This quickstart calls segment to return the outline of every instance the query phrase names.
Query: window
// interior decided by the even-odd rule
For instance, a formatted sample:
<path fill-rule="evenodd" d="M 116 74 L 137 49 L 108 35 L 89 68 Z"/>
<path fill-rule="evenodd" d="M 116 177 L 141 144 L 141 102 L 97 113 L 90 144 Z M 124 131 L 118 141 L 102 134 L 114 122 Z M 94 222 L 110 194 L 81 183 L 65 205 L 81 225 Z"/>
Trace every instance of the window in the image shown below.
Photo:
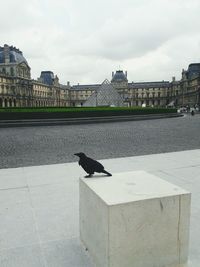
<path fill-rule="evenodd" d="M 12 66 L 10 69 L 10 72 L 11 76 L 14 76 L 14 70 Z"/>

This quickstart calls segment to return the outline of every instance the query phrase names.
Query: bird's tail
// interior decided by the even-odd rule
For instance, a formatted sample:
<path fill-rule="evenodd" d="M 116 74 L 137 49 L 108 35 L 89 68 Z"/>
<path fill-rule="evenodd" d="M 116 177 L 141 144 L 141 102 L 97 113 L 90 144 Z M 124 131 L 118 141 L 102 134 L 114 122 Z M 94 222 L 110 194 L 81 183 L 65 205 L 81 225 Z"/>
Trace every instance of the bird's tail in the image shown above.
<path fill-rule="evenodd" d="M 108 176 L 112 176 L 113 175 L 105 170 L 103 170 L 102 173 L 104 173 L 108 175 Z"/>

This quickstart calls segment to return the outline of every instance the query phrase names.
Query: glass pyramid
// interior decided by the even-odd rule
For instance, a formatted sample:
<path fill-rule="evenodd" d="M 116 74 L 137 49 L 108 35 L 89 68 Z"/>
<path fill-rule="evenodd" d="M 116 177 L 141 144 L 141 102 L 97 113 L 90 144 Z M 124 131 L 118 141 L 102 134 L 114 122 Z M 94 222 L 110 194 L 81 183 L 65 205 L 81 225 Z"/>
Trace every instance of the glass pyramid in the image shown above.
<path fill-rule="evenodd" d="M 82 105 L 87 107 L 104 106 L 114 106 L 118 107 L 120 106 L 124 106 L 122 97 L 120 95 L 117 91 L 107 79 L 106 79 L 101 85 L 86 101 L 86 102 Z"/>

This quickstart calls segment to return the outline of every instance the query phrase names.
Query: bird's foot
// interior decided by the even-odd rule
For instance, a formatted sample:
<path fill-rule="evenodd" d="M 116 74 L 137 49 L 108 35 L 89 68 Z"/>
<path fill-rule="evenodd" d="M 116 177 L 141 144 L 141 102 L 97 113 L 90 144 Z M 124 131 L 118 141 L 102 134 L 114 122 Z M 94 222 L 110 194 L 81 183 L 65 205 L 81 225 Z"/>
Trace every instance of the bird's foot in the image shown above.
<path fill-rule="evenodd" d="M 90 175 L 83 176 L 86 178 L 92 177 L 92 174 L 88 174 Z"/>

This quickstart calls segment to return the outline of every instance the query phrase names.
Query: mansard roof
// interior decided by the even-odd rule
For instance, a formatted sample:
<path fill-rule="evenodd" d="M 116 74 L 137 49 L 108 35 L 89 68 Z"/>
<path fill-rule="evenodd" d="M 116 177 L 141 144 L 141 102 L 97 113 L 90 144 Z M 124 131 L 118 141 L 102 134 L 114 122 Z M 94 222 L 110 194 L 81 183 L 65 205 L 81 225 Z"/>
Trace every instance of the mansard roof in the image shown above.
<path fill-rule="evenodd" d="M 4 64 L 5 62 L 6 55 L 9 60 L 9 63 L 20 63 L 24 62 L 28 65 L 27 61 L 24 57 L 22 52 L 18 49 L 17 48 L 12 46 L 4 45 L 2 48 L 0 45 L 0 64 Z"/>
<path fill-rule="evenodd" d="M 111 82 L 127 82 L 128 81 L 126 76 L 122 70 L 120 70 L 116 71 L 116 72 L 113 76 Z"/>
<path fill-rule="evenodd" d="M 51 71 L 41 71 L 41 74 L 39 79 L 45 84 L 49 85 L 53 85 L 53 84 L 55 77 L 53 72 Z"/>
<path fill-rule="evenodd" d="M 168 81 L 160 81 L 156 82 L 136 82 L 128 83 L 128 87 L 131 88 L 156 88 L 163 87 L 161 88 L 166 87 L 170 87 L 170 82 Z"/>
<path fill-rule="evenodd" d="M 189 66 L 187 71 L 186 72 L 187 77 L 188 79 L 192 79 L 199 76 L 200 74 L 200 63 L 191 63 Z"/>
<path fill-rule="evenodd" d="M 95 84 L 81 85 L 77 84 L 79 85 L 74 85 L 70 88 L 73 90 L 78 90 L 76 91 L 81 90 L 97 90 L 97 88 L 98 88 L 102 85 L 100 84 Z"/>

